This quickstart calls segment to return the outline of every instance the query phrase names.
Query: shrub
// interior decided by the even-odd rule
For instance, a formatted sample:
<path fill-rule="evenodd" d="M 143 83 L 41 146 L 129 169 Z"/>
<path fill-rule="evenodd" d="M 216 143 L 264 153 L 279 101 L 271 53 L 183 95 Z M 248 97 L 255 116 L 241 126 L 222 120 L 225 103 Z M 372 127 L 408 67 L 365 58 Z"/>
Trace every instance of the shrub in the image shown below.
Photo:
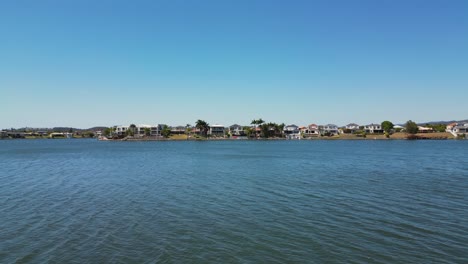
<path fill-rule="evenodd" d="M 416 123 L 411 120 L 410 120 L 408 121 L 407 121 L 405 126 L 406 128 L 407 133 L 412 134 L 417 134 L 418 130 L 418 127 Z"/>

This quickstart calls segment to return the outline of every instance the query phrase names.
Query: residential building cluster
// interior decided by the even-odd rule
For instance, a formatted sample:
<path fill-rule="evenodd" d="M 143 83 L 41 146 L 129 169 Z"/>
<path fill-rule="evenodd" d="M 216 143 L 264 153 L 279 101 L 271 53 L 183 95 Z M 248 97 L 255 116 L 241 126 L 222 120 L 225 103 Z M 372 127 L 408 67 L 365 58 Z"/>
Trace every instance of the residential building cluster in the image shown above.
<path fill-rule="evenodd" d="M 448 132 L 452 134 L 456 137 L 460 135 L 463 135 L 468 134 L 468 123 L 461 123 L 453 122 L 455 123 L 448 124 L 446 127 L 446 132 Z"/>
<path fill-rule="evenodd" d="M 182 126 L 168 126 L 163 124 L 151 125 L 146 124 L 130 125 L 117 125 L 102 131 L 98 130 L 90 131 L 84 131 L 71 133 L 71 127 L 68 132 L 52 129 L 31 129 L 33 128 L 22 129 L 0 130 L 0 138 L 21 138 L 36 137 L 61 138 L 84 137 L 105 136 L 115 138 L 123 138 L 130 135 L 135 138 L 142 137 L 163 137 L 164 131 L 171 135 L 207 136 L 218 138 L 251 138 L 268 137 L 293 139 L 310 138 L 328 136 L 334 136 L 342 134 L 354 134 L 358 135 L 373 134 L 381 134 L 385 133 L 384 129 L 381 124 L 374 123 L 363 125 L 352 123 L 339 127 L 334 124 L 328 124 L 322 125 L 312 124 L 305 126 L 300 126 L 293 124 L 288 125 L 271 123 L 267 123 L 252 125 L 242 125 L 234 124 L 230 126 L 226 126 L 218 124 L 210 125 L 205 123 L 206 127 L 202 128 L 190 125 Z M 468 133 L 468 122 L 455 122 L 447 125 L 440 124 L 434 125 L 418 126 L 418 133 L 446 132 L 451 134 L 455 137 L 465 137 Z M 398 125 L 394 125 L 392 131 L 395 132 L 405 131 L 405 127 Z"/>
<path fill-rule="evenodd" d="M 150 136 L 162 136 L 162 132 L 166 126 L 165 124 L 151 125 L 144 124 L 140 124 L 133 127 L 130 125 L 120 125 L 112 127 L 112 135 L 123 136 L 128 135 L 128 131 L 132 131 L 135 137 Z M 201 134 L 201 130 L 197 128 L 190 126 L 175 126 L 167 128 L 170 130 L 170 134 L 175 135 L 191 133 L 196 134 Z M 229 131 L 222 125 L 210 125 L 209 129 L 207 134 L 211 136 L 222 137 L 226 135 L 226 131 Z"/>
<path fill-rule="evenodd" d="M 342 134 L 354 134 L 358 133 L 373 134 L 383 134 L 384 130 L 381 124 L 377 124 L 373 123 L 365 125 L 361 125 L 354 123 L 347 124 L 349 125 L 339 127 L 334 124 L 319 125 L 315 124 L 311 124 L 307 126 L 298 126 L 294 124 L 286 125 L 281 125 L 279 130 L 273 126 L 268 128 L 275 137 L 282 137 L 290 139 L 310 138 L 324 136 L 334 136 Z M 207 135 L 213 137 L 229 137 L 238 138 L 259 137 L 263 134 L 261 126 L 248 125 L 244 126 L 236 124 L 229 126 L 216 124 L 210 125 L 206 132 Z M 114 126 L 112 130 L 113 135 L 124 136 L 128 134 L 130 128 L 133 132 L 135 137 L 150 136 L 162 136 L 162 131 L 167 126 L 163 124 L 153 125 L 139 124 L 141 125 L 134 125 L 133 128 L 129 125 L 124 125 Z M 201 135 L 203 131 L 196 127 L 188 126 L 179 126 L 167 127 L 172 135 L 184 134 Z M 453 123 L 447 126 L 447 132 L 454 134 L 454 136 L 467 133 L 468 127 L 468 123 L 464 124 Z M 418 126 L 418 133 L 429 133 L 435 131 L 430 127 Z M 406 129 L 403 126 L 395 125 L 392 131 L 403 131 Z"/>

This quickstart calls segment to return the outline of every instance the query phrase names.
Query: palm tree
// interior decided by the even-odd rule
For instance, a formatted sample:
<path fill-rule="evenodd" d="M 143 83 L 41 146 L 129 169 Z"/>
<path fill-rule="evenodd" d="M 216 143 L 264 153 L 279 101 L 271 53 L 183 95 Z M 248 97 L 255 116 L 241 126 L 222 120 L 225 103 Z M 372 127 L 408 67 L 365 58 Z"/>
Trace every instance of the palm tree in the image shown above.
<path fill-rule="evenodd" d="M 283 124 L 277 125 L 276 129 L 279 134 L 280 137 L 282 137 L 282 135 L 285 125 L 284 123 L 281 123 Z"/>
<path fill-rule="evenodd" d="M 187 134 L 187 139 L 189 139 L 191 130 L 191 125 L 190 124 L 186 124 L 185 128 L 186 127 L 185 133 Z"/>
<path fill-rule="evenodd" d="M 112 129 L 110 128 L 106 128 L 104 131 L 104 136 L 109 137 L 112 135 Z"/>
<path fill-rule="evenodd" d="M 166 125 L 164 125 L 162 131 L 161 130 L 161 135 L 165 138 L 169 138 L 169 137 L 171 134 L 171 129 Z"/>
<path fill-rule="evenodd" d="M 202 120 L 201 120 L 200 119 L 196 121 L 196 128 L 200 130 L 202 132 L 205 137 L 207 137 L 207 133 L 209 129 L 210 128 L 208 123 L 206 121 Z"/>
<path fill-rule="evenodd" d="M 131 137 L 132 136 L 136 135 L 135 134 L 136 126 L 135 124 L 131 124 L 129 127 Z"/>
<path fill-rule="evenodd" d="M 260 125 L 264 123 L 265 122 L 264 120 L 260 118 L 261 119 L 256 119 L 252 120 L 251 124 L 254 125 L 255 129 L 255 137 L 257 137 L 257 125 Z"/>
<path fill-rule="evenodd" d="M 250 137 L 252 133 L 252 128 L 248 126 L 244 127 L 243 129 L 248 138 L 250 138 Z"/>
<path fill-rule="evenodd" d="M 267 138 L 276 136 L 278 128 L 277 129 L 278 125 L 276 123 L 270 122 L 269 123 L 265 123 L 262 125 L 261 126 L 262 132 L 262 136 Z"/>

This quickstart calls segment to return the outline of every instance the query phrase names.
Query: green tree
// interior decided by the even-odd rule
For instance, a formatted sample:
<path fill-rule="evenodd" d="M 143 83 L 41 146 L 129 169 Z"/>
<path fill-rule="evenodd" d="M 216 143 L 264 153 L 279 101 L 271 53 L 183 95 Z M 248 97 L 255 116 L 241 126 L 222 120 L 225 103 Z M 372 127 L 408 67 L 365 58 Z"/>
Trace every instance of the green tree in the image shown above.
<path fill-rule="evenodd" d="M 282 123 L 278 125 L 277 124 L 276 131 L 276 132 L 279 137 L 283 137 L 283 133 L 285 125 L 286 124 Z"/>
<path fill-rule="evenodd" d="M 187 139 L 189 138 L 192 130 L 192 126 L 190 124 L 186 124 L 185 129 L 185 134 L 187 135 Z"/>
<path fill-rule="evenodd" d="M 164 138 L 168 138 L 171 134 L 171 130 L 170 129 L 167 125 L 164 125 L 163 130 L 162 128 L 161 134 Z"/>
<path fill-rule="evenodd" d="M 93 138 L 95 136 L 94 132 L 90 131 L 87 131 L 83 133 L 82 136 L 83 137 Z"/>
<path fill-rule="evenodd" d="M 151 132 L 151 129 L 147 127 L 145 127 L 144 130 L 144 132 L 146 136 L 150 136 Z"/>
<path fill-rule="evenodd" d="M 265 121 L 263 119 L 259 118 L 260 119 L 256 119 L 252 120 L 251 124 L 254 125 L 255 131 L 254 129 L 255 133 L 255 137 L 257 137 L 257 126 L 258 126 L 262 125 Z"/>
<path fill-rule="evenodd" d="M 111 136 L 112 132 L 112 129 L 110 128 L 106 128 L 104 131 L 104 135 L 107 136 Z"/>
<path fill-rule="evenodd" d="M 127 135 L 130 136 L 134 136 L 136 131 L 136 126 L 135 124 L 131 124 L 127 130 Z"/>
<path fill-rule="evenodd" d="M 388 121 L 383 121 L 381 124 L 382 128 L 387 134 L 390 133 L 391 130 L 393 129 L 394 125 L 392 122 Z"/>
<path fill-rule="evenodd" d="M 254 130 L 250 127 L 247 126 L 243 128 L 245 133 L 247 136 L 248 137 L 250 137 L 252 135 L 253 131 Z"/>
<path fill-rule="evenodd" d="M 200 132 L 204 135 L 202 136 L 207 137 L 207 132 L 208 134 L 209 128 L 210 128 L 208 123 L 206 121 L 202 120 L 200 120 L 200 119 L 196 121 L 196 125 L 195 127 L 200 130 Z"/>
<path fill-rule="evenodd" d="M 407 121 L 405 125 L 406 131 L 407 133 L 412 134 L 412 135 L 417 134 L 418 130 L 418 127 L 416 123 L 411 120 Z"/>
<path fill-rule="evenodd" d="M 439 132 L 445 132 L 446 128 L 446 125 L 442 124 L 426 124 L 426 127 L 429 127 L 433 129 L 434 131 Z"/>
<path fill-rule="evenodd" d="M 270 124 L 269 124 L 263 123 L 265 124 L 260 125 L 261 133 L 261 135 L 260 135 L 262 138 L 266 138 L 270 137 Z"/>
<path fill-rule="evenodd" d="M 261 131 L 261 137 L 267 138 L 281 136 L 281 133 L 283 127 L 285 127 L 272 122 L 268 122 L 270 123 L 265 123 L 260 125 Z"/>

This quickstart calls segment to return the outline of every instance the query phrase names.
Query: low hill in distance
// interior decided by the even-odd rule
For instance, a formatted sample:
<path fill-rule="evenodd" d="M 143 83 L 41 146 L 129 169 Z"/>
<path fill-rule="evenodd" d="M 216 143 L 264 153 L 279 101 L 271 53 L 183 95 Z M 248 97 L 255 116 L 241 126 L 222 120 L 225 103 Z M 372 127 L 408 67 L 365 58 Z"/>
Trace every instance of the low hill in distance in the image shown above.
<path fill-rule="evenodd" d="M 96 126 L 89 128 L 85 129 L 81 128 L 65 127 L 41 128 L 37 128 L 27 127 L 13 129 L 6 129 L 4 130 L 25 131 L 37 131 L 58 132 L 83 132 L 87 131 L 90 132 L 103 131 L 108 127 L 104 126 Z M 427 124 L 433 125 L 438 124 L 443 124 L 445 125 L 456 122 L 457 123 L 468 123 L 468 119 L 464 119 L 466 120 L 461 120 L 439 121 L 419 122 L 416 124 L 423 126 Z M 403 124 L 399 124 L 403 126 L 404 126 L 404 122 Z"/>

